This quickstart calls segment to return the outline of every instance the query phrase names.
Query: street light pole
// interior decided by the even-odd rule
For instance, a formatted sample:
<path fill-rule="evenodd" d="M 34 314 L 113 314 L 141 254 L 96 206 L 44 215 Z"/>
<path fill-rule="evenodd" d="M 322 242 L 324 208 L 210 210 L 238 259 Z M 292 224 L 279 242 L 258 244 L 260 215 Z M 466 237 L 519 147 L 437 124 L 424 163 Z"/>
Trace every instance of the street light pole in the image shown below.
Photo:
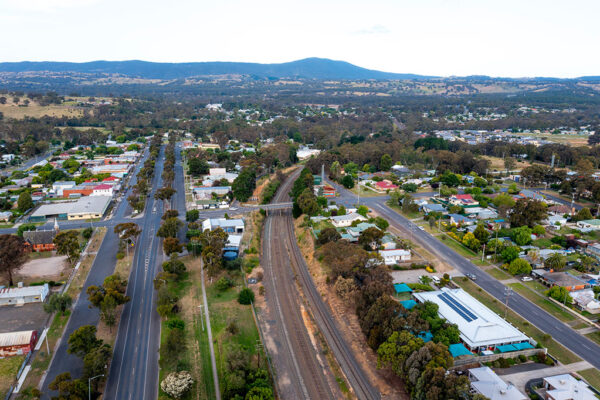
<path fill-rule="evenodd" d="M 88 379 L 88 399 L 91 400 L 91 381 L 95 379 L 100 377 L 104 377 L 106 375 L 102 374 L 101 374 Z"/>

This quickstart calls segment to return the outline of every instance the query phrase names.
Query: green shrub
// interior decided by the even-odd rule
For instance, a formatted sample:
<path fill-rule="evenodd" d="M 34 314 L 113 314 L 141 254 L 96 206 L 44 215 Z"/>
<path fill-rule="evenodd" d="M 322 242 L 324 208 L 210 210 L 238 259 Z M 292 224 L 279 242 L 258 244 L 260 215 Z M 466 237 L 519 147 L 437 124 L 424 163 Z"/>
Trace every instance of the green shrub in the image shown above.
<path fill-rule="evenodd" d="M 251 304 L 254 300 L 254 292 L 249 288 L 245 288 L 240 291 L 240 292 L 238 296 L 238 301 L 240 304 L 247 305 Z"/>
<path fill-rule="evenodd" d="M 178 318 L 174 318 L 169 320 L 166 322 L 167 327 L 171 329 L 178 329 L 183 330 L 185 327 L 185 322 L 182 320 Z"/>
<path fill-rule="evenodd" d="M 220 291 L 224 291 L 228 289 L 233 286 L 233 281 L 228 277 L 221 277 L 216 283 L 216 288 Z"/>
<path fill-rule="evenodd" d="M 117 252 L 116 254 L 116 258 L 119 260 L 123 259 L 125 257 L 125 253 L 121 252 Z"/>
<path fill-rule="evenodd" d="M 90 227 L 86 227 L 82 232 L 82 237 L 89 240 L 93 233 L 93 229 Z"/>

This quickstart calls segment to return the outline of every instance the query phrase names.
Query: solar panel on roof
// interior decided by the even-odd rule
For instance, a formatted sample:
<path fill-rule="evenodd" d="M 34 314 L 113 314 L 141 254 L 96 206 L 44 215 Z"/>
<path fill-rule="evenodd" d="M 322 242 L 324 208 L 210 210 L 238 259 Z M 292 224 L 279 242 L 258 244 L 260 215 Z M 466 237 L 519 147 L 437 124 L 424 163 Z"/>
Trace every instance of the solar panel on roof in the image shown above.
<path fill-rule="evenodd" d="M 468 310 L 461 304 L 451 297 L 446 293 L 442 293 L 438 295 L 439 298 L 464 319 L 468 322 L 470 322 L 477 319 L 477 316 Z"/>

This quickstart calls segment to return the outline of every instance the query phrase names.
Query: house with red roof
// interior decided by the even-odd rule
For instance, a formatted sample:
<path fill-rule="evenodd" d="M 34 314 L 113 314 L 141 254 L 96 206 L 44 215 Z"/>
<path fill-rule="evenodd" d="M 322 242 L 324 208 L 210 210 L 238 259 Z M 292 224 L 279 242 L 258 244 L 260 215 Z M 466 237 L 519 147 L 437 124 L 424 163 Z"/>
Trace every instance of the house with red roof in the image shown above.
<path fill-rule="evenodd" d="M 457 195 L 452 195 L 449 199 L 450 204 L 459 206 L 464 207 L 472 207 L 477 206 L 479 205 L 478 201 L 474 200 L 472 196 L 469 194 L 455 194 Z"/>
<path fill-rule="evenodd" d="M 398 186 L 393 184 L 391 181 L 387 180 L 381 180 L 383 181 L 376 182 L 375 185 L 376 189 L 382 191 L 393 190 L 398 188 Z"/>
<path fill-rule="evenodd" d="M 92 193 L 89 195 L 94 196 L 112 196 L 113 194 L 113 186 L 108 184 L 101 184 L 94 187 Z"/>
<path fill-rule="evenodd" d="M 119 182 L 119 178 L 118 178 L 114 176 L 110 176 L 104 179 L 103 178 L 103 182 L 110 184 L 110 182 L 114 182 L 115 183 Z"/>

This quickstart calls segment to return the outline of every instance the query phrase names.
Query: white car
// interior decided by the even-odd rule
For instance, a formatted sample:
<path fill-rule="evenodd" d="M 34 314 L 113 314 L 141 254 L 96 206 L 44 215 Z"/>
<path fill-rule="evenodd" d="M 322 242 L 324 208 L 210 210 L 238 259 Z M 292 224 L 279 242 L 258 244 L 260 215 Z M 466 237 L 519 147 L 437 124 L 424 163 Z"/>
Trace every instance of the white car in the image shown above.
<path fill-rule="evenodd" d="M 423 231 L 425 231 L 424 227 L 422 226 L 418 226 L 419 229 Z"/>
<path fill-rule="evenodd" d="M 521 278 L 521 281 L 526 282 L 533 281 L 533 278 L 529 276 L 525 276 Z"/>

